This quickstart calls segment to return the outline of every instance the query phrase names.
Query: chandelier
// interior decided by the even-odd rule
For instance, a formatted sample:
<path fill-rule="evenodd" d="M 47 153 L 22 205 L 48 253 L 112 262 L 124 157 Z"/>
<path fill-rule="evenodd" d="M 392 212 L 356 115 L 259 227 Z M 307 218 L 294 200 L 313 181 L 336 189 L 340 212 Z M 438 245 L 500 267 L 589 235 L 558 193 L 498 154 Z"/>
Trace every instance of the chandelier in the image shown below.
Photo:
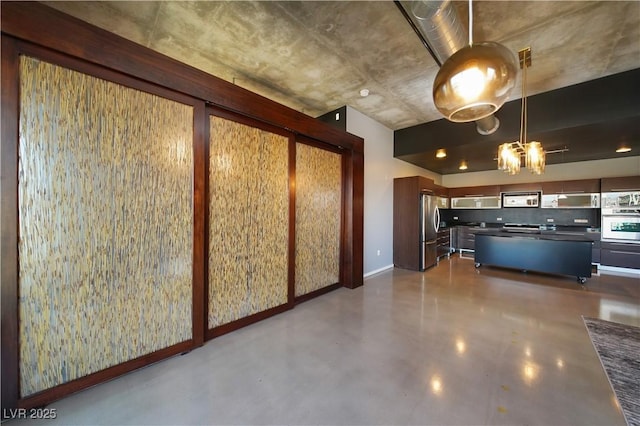
<path fill-rule="evenodd" d="M 545 167 L 545 153 L 540 142 L 535 141 L 527 142 L 527 98 L 526 93 L 527 67 L 531 66 L 531 49 L 528 47 L 519 51 L 520 66 L 522 70 L 522 92 L 521 105 L 520 128 L 520 136 L 518 141 L 503 143 L 498 148 L 498 169 L 502 170 L 511 175 L 514 175 L 520 172 L 522 158 L 524 157 L 525 163 L 525 167 L 535 174 L 543 174 Z"/>

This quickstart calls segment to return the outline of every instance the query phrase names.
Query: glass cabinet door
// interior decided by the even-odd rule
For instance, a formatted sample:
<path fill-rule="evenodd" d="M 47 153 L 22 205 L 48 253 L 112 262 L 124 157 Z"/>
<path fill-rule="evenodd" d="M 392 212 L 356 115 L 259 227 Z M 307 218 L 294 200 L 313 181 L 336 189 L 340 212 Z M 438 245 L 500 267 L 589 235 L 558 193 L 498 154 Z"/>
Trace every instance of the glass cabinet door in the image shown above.
<path fill-rule="evenodd" d="M 456 209 L 496 209 L 501 207 L 501 201 L 499 196 L 481 196 L 477 197 L 466 197 L 452 198 L 451 203 L 451 208 Z"/>

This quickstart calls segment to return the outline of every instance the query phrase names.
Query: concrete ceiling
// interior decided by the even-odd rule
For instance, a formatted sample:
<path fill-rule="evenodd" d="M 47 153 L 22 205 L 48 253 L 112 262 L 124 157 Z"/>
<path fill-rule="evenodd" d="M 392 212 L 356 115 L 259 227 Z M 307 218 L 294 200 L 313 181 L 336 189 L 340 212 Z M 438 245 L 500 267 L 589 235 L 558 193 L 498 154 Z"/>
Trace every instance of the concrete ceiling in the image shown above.
<path fill-rule="evenodd" d="M 314 117 L 348 105 L 394 130 L 402 129 L 443 118 L 434 107 L 431 95 L 432 85 L 438 66 L 393 1 L 222 1 L 141 1 L 55 2 L 45 4 Z M 640 67 L 640 1 L 580 1 L 474 1 L 474 41 L 488 40 L 500 42 L 515 52 L 527 46 L 531 46 L 533 63 L 528 73 L 527 95 L 534 95 Z M 460 20 L 467 27 L 468 2 L 454 2 Z M 510 101 L 521 97 L 519 80 L 510 97 Z M 361 97 L 359 91 L 369 89 L 369 97 Z"/>

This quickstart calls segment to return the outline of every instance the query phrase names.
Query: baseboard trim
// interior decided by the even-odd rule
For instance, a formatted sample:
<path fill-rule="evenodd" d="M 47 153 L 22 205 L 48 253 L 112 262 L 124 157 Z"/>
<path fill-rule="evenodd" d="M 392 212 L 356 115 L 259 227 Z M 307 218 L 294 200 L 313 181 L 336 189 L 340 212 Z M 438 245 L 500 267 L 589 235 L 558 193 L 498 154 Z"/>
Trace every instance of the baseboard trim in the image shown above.
<path fill-rule="evenodd" d="M 385 271 L 393 268 L 394 266 L 395 265 L 391 264 L 381 268 L 368 272 L 363 275 L 363 278 L 367 278 L 371 276 Z"/>
<path fill-rule="evenodd" d="M 599 265 L 599 272 L 612 275 L 619 275 L 624 276 L 635 277 L 640 276 L 640 269 L 636 269 L 619 267 L 603 265 Z"/>

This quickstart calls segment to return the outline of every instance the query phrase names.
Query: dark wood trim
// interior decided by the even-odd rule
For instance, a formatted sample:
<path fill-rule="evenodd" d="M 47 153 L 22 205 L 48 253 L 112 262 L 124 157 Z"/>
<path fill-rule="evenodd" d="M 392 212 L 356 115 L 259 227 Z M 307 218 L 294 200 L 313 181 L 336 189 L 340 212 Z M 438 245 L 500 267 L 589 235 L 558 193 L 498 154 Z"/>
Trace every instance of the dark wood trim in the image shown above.
<path fill-rule="evenodd" d="M 340 283 L 336 283 L 331 285 L 318 289 L 306 294 L 299 296 L 295 297 L 295 303 L 296 305 L 317 297 L 325 294 L 335 290 L 344 286 Z"/>
<path fill-rule="evenodd" d="M 85 61 L 81 59 L 58 53 L 34 44 L 17 40 L 3 34 L 3 38 L 15 40 L 18 55 L 25 55 L 31 57 L 59 66 L 85 74 L 124 86 L 188 105 L 194 106 L 199 105 L 202 101 L 198 99 L 170 89 L 135 78 L 123 73 L 110 70 Z"/>
<path fill-rule="evenodd" d="M 350 151 L 345 159 L 344 168 L 344 182 L 345 200 L 343 245 L 344 243 L 343 271 L 342 282 L 345 287 L 353 289 L 363 285 L 363 221 L 364 199 L 364 154 L 356 151 Z"/>
<path fill-rule="evenodd" d="M 294 136 L 294 132 L 274 125 L 270 123 L 254 118 L 243 115 L 236 112 L 227 110 L 219 107 L 209 105 L 207 108 L 207 113 L 211 115 L 229 120 L 251 127 L 257 128 L 265 131 L 283 136 L 290 137 Z"/>
<path fill-rule="evenodd" d="M 203 267 L 204 280 L 203 293 L 203 318 L 204 340 L 208 340 L 207 334 L 209 329 L 209 239 L 210 225 L 209 221 L 210 215 L 210 187 L 209 183 L 210 175 L 210 110 L 206 107 L 204 113 L 205 126 L 204 131 L 203 153 L 205 162 L 204 169 L 204 188 L 205 196 L 202 214 L 204 215 L 204 224 L 203 247 L 204 252 Z"/>
<path fill-rule="evenodd" d="M 212 104 L 321 140 L 352 149 L 358 149 L 360 138 L 334 128 L 327 124 L 266 98 L 142 46 L 44 5 L 33 2 L 1 2 L 1 32 L 74 56 L 82 58 L 89 62 L 109 68 L 204 100 Z"/>
<path fill-rule="evenodd" d="M 364 245 L 363 245 L 364 231 L 364 151 L 352 150 L 352 161 L 351 163 L 353 168 L 351 177 L 352 181 L 352 195 L 351 200 L 352 204 L 351 208 L 352 214 L 351 223 L 348 225 L 351 230 L 351 239 L 347 242 L 351 245 L 352 259 L 352 286 L 349 288 L 355 288 L 363 285 L 363 259 Z"/>
<path fill-rule="evenodd" d="M 208 295 L 206 281 L 208 251 L 208 221 L 207 212 L 208 188 L 207 181 L 208 153 L 207 144 L 208 138 L 206 110 L 204 103 L 200 102 L 194 107 L 193 176 L 193 247 L 192 316 L 193 338 L 195 346 L 203 346 L 204 338 L 207 327 L 207 305 Z"/>
<path fill-rule="evenodd" d="M 43 406 L 60 399 L 71 394 L 140 368 L 157 362 L 178 354 L 190 351 L 194 347 L 194 343 L 191 339 L 139 357 L 134 359 L 79 378 L 57 386 L 20 399 L 18 403 L 18 408 L 30 408 Z"/>
<path fill-rule="evenodd" d="M 341 199 L 342 207 L 341 212 L 340 235 L 339 274 L 340 283 L 347 288 L 351 284 L 350 271 L 352 266 L 350 261 L 351 257 L 349 253 L 350 247 L 349 241 L 350 233 L 349 221 L 351 216 L 350 212 L 352 204 L 350 200 L 352 196 L 351 188 L 350 171 L 352 170 L 351 163 L 351 152 L 349 150 L 342 155 L 341 171 L 342 177 Z"/>
<path fill-rule="evenodd" d="M 221 325 L 207 331 L 207 340 L 209 340 L 255 323 L 278 314 L 294 308 L 292 304 L 286 303 L 285 304 L 274 307 L 231 322 L 226 324 Z"/>
<path fill-rule="evenodd" d="M 1 400 L 4 420 L 4 409 L 16 408 L 19 397 L 19 339 L 18 284 L 18 169 L 19 95 L 19 58 L 15 43 L 11 40 L 3 37 L 1 45 L 2 50 L 1 69 L 1 160 L 1 240 L 1 349 Z"/>
<path fill-rule="evenodd" d="M 350 150 L 341 146 L 337 146 L 315 139 L 307 137 L 303 135 L 296 135 L 296 142 L 311 146 L 328 151 L 339 154 L 343 154 Z"/>
<path fill-rule="evenodd" d="M 340 267 L 340 281 L 344 287 L 353 288 L 353 276 L 352 271 L 353 265 L 352 246 L 349 241 L 352 237 L 352 227 L 350 226 L 353 216 L 353 182 L 352 177 L 353 173 L 352 160 L 352 152 L 347 152 L 343 157 L 342 171 L 343 175 L 342 190 L 343 202 L 341 236 Z"/>
<path fill-rule="evenodd" d="M 295 302 L 295 284 L 296 276 L 295 272 L 296 266 L 296 179 L 296 141 L 293 135 L 289 140 L 289 228 L 288 251 L 288 303 L 293 306 Z"/>

